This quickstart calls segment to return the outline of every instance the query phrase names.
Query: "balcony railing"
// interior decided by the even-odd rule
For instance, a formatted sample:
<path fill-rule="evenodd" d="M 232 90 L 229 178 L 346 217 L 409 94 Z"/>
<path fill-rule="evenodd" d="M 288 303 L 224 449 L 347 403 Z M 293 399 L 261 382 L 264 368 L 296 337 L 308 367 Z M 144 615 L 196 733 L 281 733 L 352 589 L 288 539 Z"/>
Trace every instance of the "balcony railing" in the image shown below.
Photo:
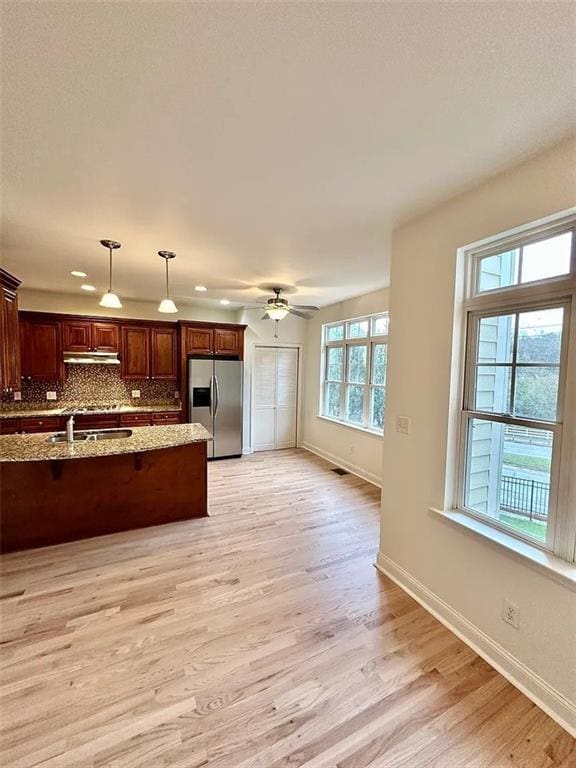
<path fill-rule="evenodd" d="M 501 484 L 500 503 L 500 509 L 526 517 L 532 520 L 546 520 L 548 515 L 549 495 L 550 486 L 546 483 L 534 480 L 503 475 Z"/>

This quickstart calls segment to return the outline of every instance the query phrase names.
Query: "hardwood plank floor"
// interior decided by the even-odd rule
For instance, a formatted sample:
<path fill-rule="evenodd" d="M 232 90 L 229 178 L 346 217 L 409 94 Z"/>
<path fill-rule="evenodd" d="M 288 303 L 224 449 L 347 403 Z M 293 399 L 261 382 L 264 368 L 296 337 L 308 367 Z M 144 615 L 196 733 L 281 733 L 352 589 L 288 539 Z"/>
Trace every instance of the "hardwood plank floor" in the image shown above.
<path fill-rule="evenodd" d="M 379 492 L 352 475 L 338 477 L 323 460 L 303 451 L 283 451 L 210 464 L 210 517 L 2 557 L 2 625 L 0 706 L 3 768 L 167 768 L 368 768 L 554 768 L 576 766 L 575 741 L 397 587 L 373 569 L 378 539 Z"/>

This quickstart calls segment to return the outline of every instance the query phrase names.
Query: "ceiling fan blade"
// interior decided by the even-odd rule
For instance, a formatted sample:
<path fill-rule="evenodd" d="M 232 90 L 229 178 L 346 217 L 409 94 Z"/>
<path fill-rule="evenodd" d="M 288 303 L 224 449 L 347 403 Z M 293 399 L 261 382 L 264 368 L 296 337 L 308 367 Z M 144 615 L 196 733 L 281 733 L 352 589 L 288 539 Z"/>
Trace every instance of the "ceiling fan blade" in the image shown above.
<path fill-rule="evenodd" d="M 302 310 L 315 311 L 320 309 L 316 306 L 312 305 L 291 305 L 293 308 Z"/>
<path fill-rule="evenodd" d="M 267 313 L 262 316 L 261 320 L 266 320 L 270 319 L 269 315 Z"/>
<path fill-rule="evenodd" d="M 289 313 L 304 319 L 311 319 L 312 315 L 304 313 L 297 310 L 292 307 L 289 307 L 288 310 Z"/>

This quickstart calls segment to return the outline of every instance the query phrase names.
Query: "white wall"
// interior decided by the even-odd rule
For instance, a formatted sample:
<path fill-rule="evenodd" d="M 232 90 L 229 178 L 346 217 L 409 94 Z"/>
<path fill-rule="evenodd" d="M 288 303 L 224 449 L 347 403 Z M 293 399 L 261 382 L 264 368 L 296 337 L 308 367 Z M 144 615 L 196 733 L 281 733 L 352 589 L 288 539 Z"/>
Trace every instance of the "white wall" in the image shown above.
<path fill-rule="evenodd" d="M 450 378 L 452 351 L 457 248 L 475 241 L 568 208 L 576 204 L 576 142 L 569 140 L 452 200 L 393 232 L 390 307 L 392 322 L 389 353 L 387 400 L 387 430 L 383 441 L 382 516 L 379 564 L 448 617 L 461 617 L 465 633 L 480 639 L 540 700 L 576 729 L 576 593 L 504 551 L 428 510 L 430 506 L 444 507 L 449 442 Z M 502 598 L 508 598 L 520 606 L 520 628 L 518 632 L 500 620 Z M 398 434 L 393 427 L 397 415 L 412 417 L 411 435 Z"/>
<path fill-rule="evenodd" d="M 245 339 L 244 370 L 244 412 L 243 447 L 244 453 L 252 452 L 251 441 L 251 401 L 252 373 L 254 361 L 254 349 L 256 345 L 277 346 L 296 346 L 300 349 L 299 370 L 299 383 L 298 436 L 299 442 L 302 431 L 302 419 L 304 394 L 303 387 L 305 365 L 306 331 L 308 321 L 291 315 L 284 318 L 278 325 L 278 339 L 274 338 L 275 324 L 272 320 L 262 320 L 263 308 L 242 310 L 238 313 L 236 322 L 246 324 Z"/>
<path fill-rule="evenodd" d="M 382 437 L 344 425 L 334 423 L 318 416 L 319 410 L 321 360 L 321 328 L 323 324 L 388 310 L 388 289 L 386 288 L 322 308 L 307 324 L 304 423 L 304 438 L 301 445 L 379 485 L 382 465 Z"/>
<path fill-rule="evenodd" d="M 191 320 L 213 322 L 226 322 L 233 323 L 237 322 L 238 311 L 195 305 L 179 305 L 179 313 L 172 315 L 162 314 L 157 311 L 158 302 L 128 300 L 122 299 L 123 306 L 122 310 L 113 310 L 99 306 L 99 296 L 95 294 L 72 294 L 32 290 L 21 288 L 18 292 L 19 309 L 24 310 L 52 312 L 112 317 L 164 321 Z"/>

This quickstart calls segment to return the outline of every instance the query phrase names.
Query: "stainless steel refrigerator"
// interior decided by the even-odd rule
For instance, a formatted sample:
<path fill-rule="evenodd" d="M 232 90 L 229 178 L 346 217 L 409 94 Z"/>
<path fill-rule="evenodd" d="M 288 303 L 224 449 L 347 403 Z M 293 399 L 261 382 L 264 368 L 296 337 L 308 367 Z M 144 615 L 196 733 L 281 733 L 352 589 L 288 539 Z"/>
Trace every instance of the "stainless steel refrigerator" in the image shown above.
<path fill-rule="evenodd" d="M 242 361 L 200 356 L 188 358 L 189 407 L 190 421 L 202 424 L 213 436 L 213 441 L 208 443 L 208 458 L 239 457 L 242 453 L 242 373 L 243 369 Z"/>

